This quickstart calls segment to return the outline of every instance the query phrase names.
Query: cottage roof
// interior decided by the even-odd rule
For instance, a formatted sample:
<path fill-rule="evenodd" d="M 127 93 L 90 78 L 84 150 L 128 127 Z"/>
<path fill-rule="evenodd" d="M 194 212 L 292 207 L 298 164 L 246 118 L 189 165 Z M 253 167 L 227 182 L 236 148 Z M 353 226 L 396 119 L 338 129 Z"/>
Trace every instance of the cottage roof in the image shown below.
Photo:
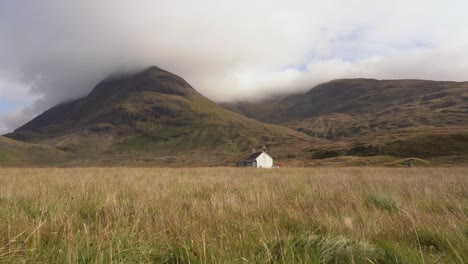
<path fill-rule="evenodd" d="M 254 160 L 262 154 L 264 152 L 255 152 L 257 153 L 252 153 L 250 156 L 245 159 L 247 161 Z"/>

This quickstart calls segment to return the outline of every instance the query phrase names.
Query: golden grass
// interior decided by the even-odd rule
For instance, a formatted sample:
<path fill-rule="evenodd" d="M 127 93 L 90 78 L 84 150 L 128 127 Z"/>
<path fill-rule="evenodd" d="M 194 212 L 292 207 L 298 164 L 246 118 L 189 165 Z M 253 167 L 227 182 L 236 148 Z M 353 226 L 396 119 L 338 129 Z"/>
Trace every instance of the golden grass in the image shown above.
<path fill-rule="evenodd" d="M 0 262 L 29 263 L 317 263 L 468 263 L 468 168 L 416 168 L 406 169 L 384 168 L 304 168 L 265 170 L 226 168 L 174 169 L 128 168 L 91 168 L 55 169 L 0 169 Z"/>

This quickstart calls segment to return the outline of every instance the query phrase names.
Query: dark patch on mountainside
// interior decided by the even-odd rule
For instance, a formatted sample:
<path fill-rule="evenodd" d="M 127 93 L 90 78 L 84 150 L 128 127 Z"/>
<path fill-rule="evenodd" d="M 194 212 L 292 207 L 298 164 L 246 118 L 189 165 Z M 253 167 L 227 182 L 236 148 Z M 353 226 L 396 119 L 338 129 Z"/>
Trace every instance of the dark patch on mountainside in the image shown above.
<path fill-rule="evenodd" d="M 319 160 L 349 156 L 363 157 L 365 160 L 371 157 L 416 158 L 429 160 L 435 164 L 468 164 L 468 126 L 430 127 L 419 126 L 411 128 L 397 129 L 386 131 L 374 132 L 364 135 L 332 142 L 328 144 L 306 150 L 309 154 L 310 158 Z"/>

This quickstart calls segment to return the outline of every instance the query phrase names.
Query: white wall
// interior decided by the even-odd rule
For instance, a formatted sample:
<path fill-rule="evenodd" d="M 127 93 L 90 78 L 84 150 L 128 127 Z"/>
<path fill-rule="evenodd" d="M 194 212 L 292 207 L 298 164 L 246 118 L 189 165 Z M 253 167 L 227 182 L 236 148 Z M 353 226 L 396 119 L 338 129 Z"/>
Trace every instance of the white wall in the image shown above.
<path fill-rule="evenodd" d="M 256 158 L 257 164 L 257 168 L 272 168 L 273 166 L 273 160 L 267 153 L 263 152 L 261 155 Z"/>

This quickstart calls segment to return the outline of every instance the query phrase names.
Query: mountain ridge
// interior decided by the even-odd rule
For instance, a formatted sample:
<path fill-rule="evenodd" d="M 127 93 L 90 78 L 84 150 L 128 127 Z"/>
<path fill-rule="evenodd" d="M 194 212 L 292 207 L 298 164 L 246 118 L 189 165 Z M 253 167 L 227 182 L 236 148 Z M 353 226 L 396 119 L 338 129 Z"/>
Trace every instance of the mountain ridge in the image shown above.
<path fill-rule="evenodd" d="M 360 78 L 335 80 L 318 85 L 306 92 L 282 96 L 259 102 L 240 102 L 222 105 L 227 108 L 252 118 L 266 122 L 278 124 L 303 132 L 311 137 L 330 140 L 318 145 L 312 145 L 302 153 L 303 166 L 314 164 L 325 164 L 333 166 L 344 164 L 351 166 L 373 165 L 404 166 L 415 163 L 426 166 L 430 164 L 468 164 L 468 82 L 456 82 L 413 80 L 381 80 Z"/>
<path fill-rule="evenodd" d="M 453 82 L 414 80 L 380 80 L 359 78 L 361 79 L 345 79 L 335 80 L 318 85 L 306 92 L 277 98 L 257 103 L 245 102 L 240 102 L 222 105 L 229 109 L 261 121 L 284 125 L 303 132 L 312 136 L 333 139 L 377 131 L 381 129 L 389 129 L 425 125 L 441 126 L 450 125 L 468 125 L 468 82 Z M 332 129 L 340 130 L 336 132 Z"/>

